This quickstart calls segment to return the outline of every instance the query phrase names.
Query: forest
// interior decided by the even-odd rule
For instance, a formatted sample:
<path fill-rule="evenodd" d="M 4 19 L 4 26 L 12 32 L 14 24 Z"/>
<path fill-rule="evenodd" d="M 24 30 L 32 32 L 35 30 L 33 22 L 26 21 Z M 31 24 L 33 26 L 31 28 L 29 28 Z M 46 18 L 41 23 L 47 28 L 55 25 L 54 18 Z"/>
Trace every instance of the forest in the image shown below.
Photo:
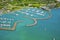
<path fill-rule="evenodd" d="M 52 5 L 57 4 L 53 7 L 57 8 L 60 7 L 60 2 L 56 0 L 0 0 L 0 10 L 6 11 L 4 12 L 11 11 L 18 10 L 24 7 L 35 7 L 40 8 L 44 6 L 47 6 L 49 4 L 54 4 Z"/>

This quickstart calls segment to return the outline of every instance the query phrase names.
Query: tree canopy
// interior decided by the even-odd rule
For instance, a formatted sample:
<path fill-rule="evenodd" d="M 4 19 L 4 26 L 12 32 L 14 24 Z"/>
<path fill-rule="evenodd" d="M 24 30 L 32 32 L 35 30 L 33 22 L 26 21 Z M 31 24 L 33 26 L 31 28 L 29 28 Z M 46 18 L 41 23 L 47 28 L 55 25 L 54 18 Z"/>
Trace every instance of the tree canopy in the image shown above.
<path fill-rule="evenodd" d="M 0 0 L 0 9 L 4 8 L 8 10 L 14 10 L 19 9 L 25 6 L 28 6 L 28 4 L 34 4 L 32 6 L 40 7 L 41 6 L 47 4 L 53 3 L 57 3 L 57 6 L 55 7 L 60 7 L 60 2 L 59 2 L 55 0 Z"/>

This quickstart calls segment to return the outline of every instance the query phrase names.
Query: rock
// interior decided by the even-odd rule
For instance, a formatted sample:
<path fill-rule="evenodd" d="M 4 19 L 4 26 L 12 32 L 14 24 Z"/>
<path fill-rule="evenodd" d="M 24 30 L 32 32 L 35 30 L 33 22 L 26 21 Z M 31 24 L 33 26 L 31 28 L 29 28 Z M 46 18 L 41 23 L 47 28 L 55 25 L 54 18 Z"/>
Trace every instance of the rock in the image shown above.
<path fill-rule="evenodd" d="M 45 10 L 50 10 L 49 7 L 45 6 L 43 6 L 42 9 Z"/>
<path fill-rule="evenodd" d="M 59 2 L 60 2 L 60 0 L 55 0 Z"/>
<path fill-rule="evenodd" d="M 3 10 L 0 10 L 0 14 L 2 14 Z"/>

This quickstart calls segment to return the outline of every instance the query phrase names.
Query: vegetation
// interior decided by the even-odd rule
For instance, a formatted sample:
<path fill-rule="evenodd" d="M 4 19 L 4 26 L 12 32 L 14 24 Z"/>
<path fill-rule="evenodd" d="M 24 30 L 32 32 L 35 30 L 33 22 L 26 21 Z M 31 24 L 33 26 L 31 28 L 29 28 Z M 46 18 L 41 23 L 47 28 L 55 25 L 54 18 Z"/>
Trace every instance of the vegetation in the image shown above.
<path fill-rule="evenodd" d="M 38 7 L 38 8 L 43 6 L 47 6 L 47 5 L 52 3 L 56 3 L 56 6 L 54 7 L 60 7 L 60 2 L 58 2 L 55 0 L 0 0 L 0 10 L 1 8 L 4 12 L 8 12 L 9 9 L 9 11 L 18 10 L 24 7 Z"/>

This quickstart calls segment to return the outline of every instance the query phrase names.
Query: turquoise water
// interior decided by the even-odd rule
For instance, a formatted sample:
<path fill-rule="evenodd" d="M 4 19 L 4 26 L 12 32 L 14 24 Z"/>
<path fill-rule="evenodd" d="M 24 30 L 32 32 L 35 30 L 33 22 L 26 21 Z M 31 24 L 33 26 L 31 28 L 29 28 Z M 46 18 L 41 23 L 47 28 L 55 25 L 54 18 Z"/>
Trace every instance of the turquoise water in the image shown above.
<path fill-rule="evenodd" d="M 30 20 L 28 23 L 30 24 L 30 23 L 34 22 L 32 20 L 25 18 L 24 19 L 22 13 L 21 16 L 22 18 L 20 19 L 26 20 L 26 21 L 26 22 L 23 23 L 18 23 L 16 27 L 16 30 L 12 31 L 2 30 L 0 30 L 0 40 L 60 40 L 60 9 L 52 9 L 51 11 L 52 17 L 47 20 L 36 20 L 39 22 L 34 26 L 29 27 L 25 26 L 25 23 L 27 22 L 27 20 Z M 14 17 L 15 21 L 19 20 L 19 18 L 18 17 Z M 12 15 L 14 15 L 13 13 Z M 11 17 L 12 19 L 12 16 Z M 20 17 L 20 16 L 19 15 L 19 17 Z M 10 17 L 9 16 L 9 18 L 10 18 Z M 15 20 L 15 18 L 16 18 L 16 19 Z M 32 21 L 33 22 L 31 22 L 31 21 Z M 13 21 L 13 23 L 14 23 L 14 22 Z"/>

